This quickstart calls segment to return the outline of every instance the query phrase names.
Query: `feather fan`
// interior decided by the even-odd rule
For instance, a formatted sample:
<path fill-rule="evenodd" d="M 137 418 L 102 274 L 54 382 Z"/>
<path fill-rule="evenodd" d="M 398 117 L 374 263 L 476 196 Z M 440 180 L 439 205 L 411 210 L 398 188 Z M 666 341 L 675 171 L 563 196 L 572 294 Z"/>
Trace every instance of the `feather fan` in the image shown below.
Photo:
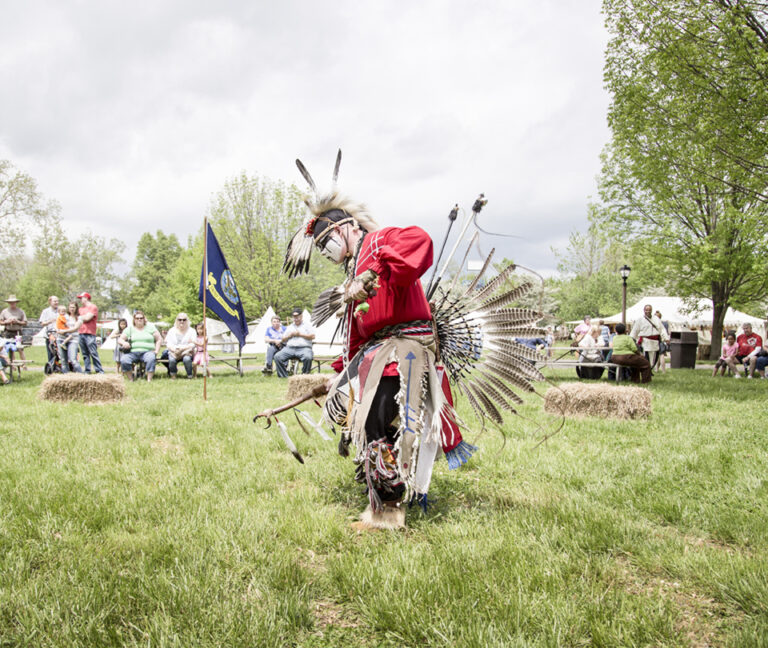
<path fill-rule="evenodd" d="M 514 338 L 528 338 L 544 336 L 545 331 L 536 325 L 543 316 L 539 311 L 514 305 L 534 287 L 527 279 L 515 286 L 510 286 L 512 275 L 516 268 L 514 264 L 507 266 L 483 287 L 477 288 L 491 265 L 493 250 L 485 260 L 482 270 L 467 288 L 453 293 L 454 281 L 446 292 L 438 288 L 433 317 L 439 345 L 440 357 L 452 382 L 466 398 L 476 415 L 499 425 L 503 424 L 503 412 L 516 413 L 515 406 L 524 402 L 518 392 L 534 392 L 533 383 L 545 379 L 534 363 L 543 359 L 537 350 L 516 342 Z"/>

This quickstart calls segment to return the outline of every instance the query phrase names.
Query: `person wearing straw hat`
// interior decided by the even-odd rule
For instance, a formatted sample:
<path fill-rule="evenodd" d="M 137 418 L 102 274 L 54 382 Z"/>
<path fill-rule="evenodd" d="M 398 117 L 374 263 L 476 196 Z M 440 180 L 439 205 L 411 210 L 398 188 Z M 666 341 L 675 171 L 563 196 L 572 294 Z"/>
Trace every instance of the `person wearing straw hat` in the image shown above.
<path fill-rule="evenodd" d="M 13 352 L 18 350 L 21 360 L 26 360 L 21 342 L 21 337 L 23 329 L 27 324 L 27 318 L 25 312 L 18 307 L 19 299 L 12 294 L 5 300 L 9 306 L 0 313 L 0 324 L 5 328 L 0 335 L 8 340 L 14 340 L 5 343 L 5 348 L 9 352 L 11 363 L 13 360 Z"/>

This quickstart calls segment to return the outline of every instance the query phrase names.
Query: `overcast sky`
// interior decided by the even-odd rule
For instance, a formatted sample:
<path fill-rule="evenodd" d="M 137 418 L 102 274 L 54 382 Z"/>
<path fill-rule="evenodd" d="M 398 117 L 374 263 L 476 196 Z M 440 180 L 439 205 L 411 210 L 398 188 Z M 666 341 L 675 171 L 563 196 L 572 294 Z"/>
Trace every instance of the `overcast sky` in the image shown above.
<path fill-rule="evenodd" d="M 199 228 L 213 194 L 241 170 L 304 186 L 293 161 L 300 156 L 321 185 L 329 180 L 337 148 L 344 150 L 339 188 L 368 205 L 381 225 L 420 224 L 440 243 L 454 202 L 468 210 L 479 191 L 490 199 L 480 222 L 485 229 L 519 235 L 523 240 L 481 236 L 481 246 L 550 275 L 556 263 L 550 247 L 564 248 L 570 231 L 584 228 L 588 198 L 595 195 L 600 152 L 609 137 L 605 119 L 608 97 L 602 86 L 602 60 L 606 40 L 599 0 L 480 1 L 239 1 L 211 3 L 191 0 L 144 3 L 3 0 L 0 27 L 0 155 L 36 178 L 45 196 L 60 201 L 68 230 L 73 236 L 87 230 L 126 241 L 130 261 L 141 233 L 161 229 L 185 239 Z"/>

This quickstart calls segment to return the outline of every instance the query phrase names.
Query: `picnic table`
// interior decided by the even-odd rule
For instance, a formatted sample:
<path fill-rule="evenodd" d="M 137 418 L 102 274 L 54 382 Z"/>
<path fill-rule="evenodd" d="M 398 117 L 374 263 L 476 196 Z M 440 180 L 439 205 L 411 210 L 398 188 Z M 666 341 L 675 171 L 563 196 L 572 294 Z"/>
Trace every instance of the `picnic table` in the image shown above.
<path fill-rule="evenodd" d="M 9 361 L 8 366 L 10 370 L 9 373 L 9 379 L 12 383 L 14 379 L 14 369 L 16 369 L 18 373 L 17 381 L 21 379 L 21 370 L 26 368 L 28 364 L 34 363 L 34 360 L 17 360 Z"/>
<path fill-rule="evenodd" d="M 611 362 L 579 362 L 578 358 L 580 349 L 577 347 L 552 347 L 548 348 L 558 357 L 552 358 L 548 357 L 535 363 L 537 368 L 545 368 L 560 369 L 584 367 L 602 367 L 608 369 L 615 369 L 615 379 L 617 383 L 621 382 L 624 366 Z"/>

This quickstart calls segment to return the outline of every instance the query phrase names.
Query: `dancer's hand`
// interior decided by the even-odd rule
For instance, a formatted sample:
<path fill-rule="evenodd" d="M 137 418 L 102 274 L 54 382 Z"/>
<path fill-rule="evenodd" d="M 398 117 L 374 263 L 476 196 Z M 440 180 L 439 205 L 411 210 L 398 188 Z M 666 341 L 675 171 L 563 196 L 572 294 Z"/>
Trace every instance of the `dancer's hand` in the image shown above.
<path fill-rule="evenodd" d="M 355 279 L 346 286 L 344 300 L 346 304 L 352 301 L 362 301 L 368 298 L 369 295 L 363 283 L 360 279 Z"/>

